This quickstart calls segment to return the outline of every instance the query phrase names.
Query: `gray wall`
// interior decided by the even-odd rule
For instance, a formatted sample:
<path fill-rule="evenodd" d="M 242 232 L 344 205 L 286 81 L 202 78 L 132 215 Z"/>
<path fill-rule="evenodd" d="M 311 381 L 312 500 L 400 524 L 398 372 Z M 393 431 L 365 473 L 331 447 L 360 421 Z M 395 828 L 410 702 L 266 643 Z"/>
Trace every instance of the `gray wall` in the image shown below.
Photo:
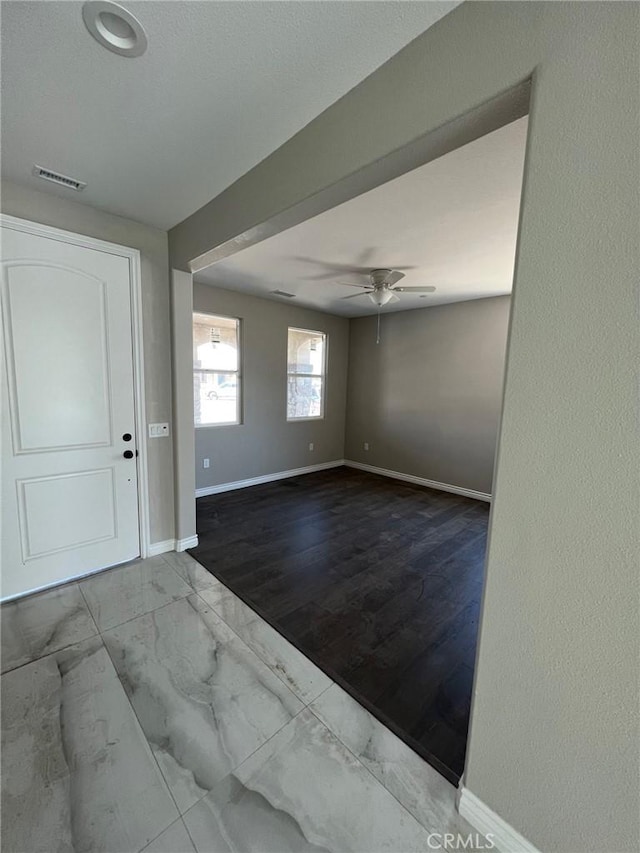
<path fill-rule="evenodd" d="M 381 343 L 376 345 L 376 317 L 351 320 L 345 458 L 352 460 L 490 494 L 501 405 L 510 297 L 504 296 L 381 315 Z M 362 449 L 365 442 L 369 442 L 369 452 Z"/>
<path fill-rule="evenodd" d="M 172 361 L 174 385 L 173 401 L 174 411 L 174 457 L 176 536 L 178 550 L 193 546 L 186 543 L 196 537 L 195 472 L 194 400 L 193 383 L 193 284 L 191 274 L 176 270 L 171 270 L 172 318 Z"/>
<path fill-rule="evenodd" d="M 3 213 L 77 233 L 139 249 L 141 254 L 141 275 L 146 414 L 148 422 L 171 422 L 171 353 L 169 333 L 170 306 L 167 233 L 69 200 L 3 181 L 0 205 Z M 150 510 L 150 542 L 154 543 L 174 538 L 173 466 L 172 443 L 170 439 L 147 439 Z"/>
<path fill-rule="evenodd" d="M 638 74 L 640 7 L 637 3 L 463 2 L 195 216 L 169 234 L 176 266 L 276 217 L 419 139 L 432 139 L 445 127 L 534 74 L 534 81 L 504 399 L 466 777 L 469 789 L 543 851 L 631 851 L 639 848 L 640 818 L 637 801 L 639 708 L 638 689 L 639 442 L 637 405 L 640 333 L 637 294 L 639 197 L 637 128 L 640 124 Z"/>
<path fill-rule="evenodd" d="M 341 459 L 344 454 L 344 441 L 349 325 L 348 320 L 316 311 L 196 283 L 194 287 L 194 311 L 216 313 L 241 318 L 242 324 L 244 402 L 244 417 L 241 425 L 196 428 L 196 488 L 204 487 Z M 291 325 L 325 332 L 328 336 L 328 366 L 324 420 L 286 422 L 287 327 Z M 211 459 L 211 468 L 203 469 L 202 460 L 205 456 Z M 314 443 L 314 451 L 308 451 L 309 442 Z"/>

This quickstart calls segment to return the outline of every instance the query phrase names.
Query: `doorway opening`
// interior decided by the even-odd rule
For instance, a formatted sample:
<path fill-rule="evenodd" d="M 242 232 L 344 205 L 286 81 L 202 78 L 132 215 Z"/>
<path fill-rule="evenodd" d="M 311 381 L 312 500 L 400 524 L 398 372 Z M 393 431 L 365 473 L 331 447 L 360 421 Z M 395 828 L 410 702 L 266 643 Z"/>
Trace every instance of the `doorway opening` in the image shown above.
<path fill-rule="evenodd" d="M 528 121 L 525 113 L 452 150 L 246 249 L 219 259 L 194 274 L 194 311 L 237 315 L 243 324 L 245 421 L 235 434 L 198 430 L 196 440 L 197 547 L 191 552 L 203 565 L 451 781 L 458 782 L 463 772 L 471 704 L 496 451 L 499 434 Z M 320 329 L 328 341 L 327 403 L 321 421 L 311 425 L 287 424 L 284 404 L 289 367 L 282 339 L 289 327 Z M 375 274 L 393 273 L 393 297 L 381 308 L 379 337 Z M 344 401 L 342 451 L 332 442 L 341 397 Z"/>

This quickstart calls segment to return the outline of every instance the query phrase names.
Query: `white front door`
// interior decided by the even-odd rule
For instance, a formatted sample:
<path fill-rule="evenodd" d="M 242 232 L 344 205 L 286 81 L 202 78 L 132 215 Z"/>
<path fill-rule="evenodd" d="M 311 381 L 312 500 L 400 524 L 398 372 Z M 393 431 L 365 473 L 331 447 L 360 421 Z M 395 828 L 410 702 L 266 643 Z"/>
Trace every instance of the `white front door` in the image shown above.
<path fill-rule="evenodd" d="M 140 554 L 139 539 L 131 310 L 130 258 L 3 226 L 1 251 L 3 343 L 2 398 L 2 532 L 1 596 L 10 597 L 135 558 Z"/>

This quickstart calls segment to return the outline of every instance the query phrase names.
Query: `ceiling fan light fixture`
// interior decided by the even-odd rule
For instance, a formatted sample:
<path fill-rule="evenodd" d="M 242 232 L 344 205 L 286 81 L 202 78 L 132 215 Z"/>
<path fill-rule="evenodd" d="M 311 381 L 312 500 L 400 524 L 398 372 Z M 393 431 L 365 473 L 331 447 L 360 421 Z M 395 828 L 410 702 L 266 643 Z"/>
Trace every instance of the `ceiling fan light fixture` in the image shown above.
<path fill-rule="evenodd" d="M 147 47 L 147 37 L 143 27 L 136 17 L 123 7 L 110 0 L 88 0 L 83 4 L 82 11 L 83 20 L 87 29 L 94 39 L 110 51 L 124 57 L 136 57 L 142 55 Z"/>
<path fill-rule="evenodd" d="M 367 294 L 371 300 L 377 307 L 381 307 L 387 304 L 393 297 L 393 291 L 389 289 L 377 289 L 369 292 Z"/>

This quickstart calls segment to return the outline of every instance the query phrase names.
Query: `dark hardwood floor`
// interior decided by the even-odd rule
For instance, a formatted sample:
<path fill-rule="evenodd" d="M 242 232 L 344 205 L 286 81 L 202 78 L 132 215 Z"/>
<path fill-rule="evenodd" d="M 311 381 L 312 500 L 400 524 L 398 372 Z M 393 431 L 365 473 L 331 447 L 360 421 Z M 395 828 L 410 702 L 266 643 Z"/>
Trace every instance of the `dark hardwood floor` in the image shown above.
<path fill-rule="evenodd" d="M 457 783 L 464 765 L 489 510 L 488 504 L 346 468 L 338 468 L 197 500 L 198 547 L 189 553 L 450 780 Z"/>

